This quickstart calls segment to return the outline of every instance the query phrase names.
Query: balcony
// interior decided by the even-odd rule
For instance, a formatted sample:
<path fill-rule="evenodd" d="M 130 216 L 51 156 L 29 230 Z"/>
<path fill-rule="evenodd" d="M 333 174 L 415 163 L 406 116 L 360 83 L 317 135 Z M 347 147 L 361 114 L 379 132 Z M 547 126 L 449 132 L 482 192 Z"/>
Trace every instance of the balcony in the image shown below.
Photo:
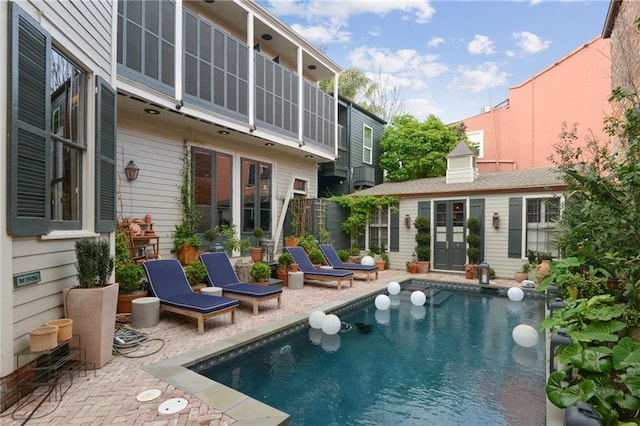
<path fill-rule="evenodd" d="M 247 44 L 248 27 L 246 10 L 233 2 L 184 2 L 182 8 L 172 1 L 158 2 L 145 2 L 121 0 L 118 4 L 118 33 L 117 52 L 118 76 L 140 84 L 147 90 L 162 94 L 175 105 L 175 99 L 181 99 L 185 107 L 197 107 L 210 113 L 214 122 L 216 116 L 276 133 L 283 137 L 315 148 L 333 156 L 335 152 L 335 117 L 333 97 L 317 88 L 315 81 L 334 75 L 337 70 L 322 64 L 315 52 L 306 48 L 302 53 L 303 77 L 296 73 L 297 49 L 294 32 L 271 25 L 269 14 L 262 14 L 258 5 L 254 11 L 255 43 Z M 183 24 L 183 35 L 176 31 L 175 14 L 180 14 Z M 176 93 L 176 81 L 182 81 L 183 94 Z M 183 46 L 183 51 L 176 54 L 176 46 Z M 175 64 L 176 55 L 181 62 Z M 272 56 L 275 51 L 283 53 Z"/>

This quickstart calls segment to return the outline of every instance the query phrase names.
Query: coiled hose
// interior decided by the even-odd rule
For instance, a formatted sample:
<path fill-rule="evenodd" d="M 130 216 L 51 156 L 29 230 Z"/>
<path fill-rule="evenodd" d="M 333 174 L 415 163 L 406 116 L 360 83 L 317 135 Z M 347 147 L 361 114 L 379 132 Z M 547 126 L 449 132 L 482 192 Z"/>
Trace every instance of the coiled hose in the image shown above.
<path fill-rule="evenodd" d="M 114 333 L 113 351 L 126 357 L 135 358 L 140 358 L 152 355 L 160 351 L 164 347 L 165 343 L 163 339 L 159 338 L 149 338 L 148 334 L 124 327 L 119 327 Z M 161 342 L 160 343 L 159 347 L 154 350 L 140 354 L 132 354 L 142 347 L 147 348 L 149 342 L 153 342 L 155 341 Z"/>

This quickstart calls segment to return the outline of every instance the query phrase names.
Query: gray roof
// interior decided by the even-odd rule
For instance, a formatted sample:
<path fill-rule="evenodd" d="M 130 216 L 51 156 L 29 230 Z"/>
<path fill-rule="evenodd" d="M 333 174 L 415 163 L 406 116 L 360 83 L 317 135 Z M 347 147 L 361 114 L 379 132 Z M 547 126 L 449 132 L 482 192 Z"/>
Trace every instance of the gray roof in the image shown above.
<path fill-rule="evenodd" d="M 423 195 L 456 194 L 499 192 L 525 192 L 545 190 L 552 190 L 561 191 L 567 188 L 556 168 L 548 167 L 540 168 L 488 173 L 481 173 L 476 181 L 472 182 L 447 184 L 445 177 L 426 178 L 400 182 L 388 182 L 358 192 L 357 194 L 368 195 Z"/>
<path fill-rule="evenodd" d="M 461 141 L 456 145 L 456 146 L 447 156 L 447 158 L 461 157 L 474 155 L 473 154 L 473 153 L 469 147 L 467 146 L 465 142 Z"/>

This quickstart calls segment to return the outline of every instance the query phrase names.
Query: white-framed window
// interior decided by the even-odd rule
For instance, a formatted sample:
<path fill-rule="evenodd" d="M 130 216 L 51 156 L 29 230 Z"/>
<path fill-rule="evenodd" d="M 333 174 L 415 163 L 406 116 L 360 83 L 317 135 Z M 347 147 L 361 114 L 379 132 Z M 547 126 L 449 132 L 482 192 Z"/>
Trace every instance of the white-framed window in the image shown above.
<path fill-rule="evenodd" d="M 371 215 L 368 228 L 368 250 L 388 250 L 389 246 L 389 214 L 390 216 L 389 208 L 381 208 L 375 210 Z"/>
<path fill-rule="evenodd" d="M 484 130 L 479 130 L 477 131 L 471 131 L 466 133 L 467 139 L 475 146 L 474 150 L 475 154 L 479 159 L 484 157 Z"/>
<path fill-rule="evenodd" d="M 368 164 L 372 164 L 373 150 L 373 132 L 372 128 L 366 125 L 363 125 L 363 163 Z"/>
<path fill-rule="evenodd" d="M 532 251 L 551 253 L 557 259 L 559 250 L 554 238 L 556 233 L 556 222 L 560 215 L 561 208 L 560 197 L 550 197 L 548 198 L 529 198 L 525 200 L 526 204 L 526 217 L 525 242 L 526 240 L 525 253 Z"/>

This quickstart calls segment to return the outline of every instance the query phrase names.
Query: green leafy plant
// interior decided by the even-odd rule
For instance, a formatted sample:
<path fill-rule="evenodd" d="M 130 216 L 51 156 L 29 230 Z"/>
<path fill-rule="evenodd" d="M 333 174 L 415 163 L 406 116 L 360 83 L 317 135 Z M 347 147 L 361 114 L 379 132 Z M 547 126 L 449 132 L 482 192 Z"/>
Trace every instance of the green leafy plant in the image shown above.
<path fill-rule="evenodd" d="M 142 266 L 134 263 L 131 257 L 131 253 L 129 249 L 128 232 L 123 229 L 117 229 L 115 236 L 115 260 L 114 264 L 115 270 L 115 278 L 119 285 L 119 293 L 124 294 L 129 294 L 145 289 L 141 279 L 144 274 L 144 270 Z"/>
<path fill-rule="evenodd" d="M 247 256 L 249 248 L 251 245 L 250 240 L 247 238 L 241 239 L 237 238 L 237 230 L 236 225 L 225 225 L 227 224 L 219 226 L 219 234 L 223 241 L 223 245 L 226 250 L 231 256 L 235 250 L 239 251 L 241 256 L 243 257 Z"/>
<path fill-rule="evenodd" d="M 182 222 L 175 226 L 174 239 L 174 246 L 177 251 L 184 243 L 199 248 L 202 243 L 197 231 L 200 218 L 195 205 L 193 190 L 193 183 L 194 165 L 191 159 L 191 149 L 188 145 L 185 138 L 183 145 L 183 157 L 182 155 L 183 166 L 181 172 L 183 178 L 180 187 L 180 195 L 178 200 L 182 213 Z"/>
<path fill-rule="evenodd" d="M 415 237 L 415 240 L 417 244 L 415 249 L 418 261 L 430 261 L 430 246 L 431 242 L 430 227 L 430 222 L 428 217 L 424 216 L 417 216 L 414 222 L 414 227 L 417 229 L 417 233 Z"/>
<path fill-rule="evenodd" d="M 520 272 L 527 273 L 529 273 L 531 270 L 531 264 L 529 263 L 524 263 L 521 268 Z"/>
<path fill-rule="evenodd" d="M 586 299 L 567 299 L 565 308 L 554 311 L 554 315 L 545 319 L 540 327 L 553 332 L 564 329 L 572 339 L 573 344 L 559 349 L 559 362 L 566 367 L 550 375 L 547 382 L 546 392 L 549 400 L 555 405 L 563 409 L 580 401 L 591 403 L 604 418 L 607 425 L 617 425 L 619 420 L 632 420 L 640 406 L 640 345 L 627 337 L 619 338 L 626 330 L 625 315 L 630 308 L 624 303 L 617 303 L 614 296 L 606 294 Z"/>
<path fill-rule="evenodd" d="M 319 248 L 315 247 L 313 247 L 307 254 L 311 262 L 316 265 L 318 264 L 322 264 L 324 260 L 324 256 L 322 252 Z"/>
<path fill-rule="evenodd" d="M 479 248 L 480 244 L 480 236 L 479 232 L 480 228 L 480 222 L 478 218 L 470 215 L 466 222 L 468 233 L 466 237 L 466 241 L 468 245 L 466 253 L 469 259 L 469 264 L 478 264 L 479 260 L 480 252 Z"/>
<path fill-rule="evenodd" d="M 308 254 L 312 249 L 316 247 L 316 243 L 314 239 L 314 236 L 310 234 L 306 234 L 306 235 L 301 236 L 298 241 L 298 246 L 302 247 L 305 251 Z"/>
<path fill-rule="evenodd" d="M 350 250 L 348 249 L 340 249 L 336 251 L 339 258 L 342 262 L 347 262 L 349 258 L 350 252 Z"/>
<path fill-rule="evenodd" d="M 249 273 L 252 281 L 258 283 L 267 281 L 271 275 L 271 271 L 270 266 L 262 262 L 257 262 L 252 265 Z"/>
<path fill-rule="evenodd" d="M 200 261 L 198 260 L 191 263 L 184 268 L 186 276 L 191 286 L 195 286 L 203 282 L 207 275 L 207 271 L 205 265 Z"/>
<path fill-rule="evenodd" d="M 209 243 L 209 250 L 211 250 L 212 243 L 219 237 L 219 229 L 216 225 L 216 227 L 206 230 L 203 235 L 204 239 Z"/>
<path fill-rule="evenodd" d="M 103 239 L 83 238 L 75 242 L 76 263 L 77 277 L 80 288 L 89 288 L 106 286 L 114 266 L 114 260 L 110 253 L 109 241 Z"/>
<path fill-rule="evenodd" d="M 360 238 L 364 233 L 367 225 L 372 214 L 378 209 L 388 208 L 392 210 L 397 210 L 395 204 L 399 201 L 398 197 L 392 196 L 377 196 L 352 194 L 348 195 L 333 196 L 329 199 L 344 207 L 350 208 L 350 213 L 346 220 L 341 225 L 341 229 L 350 236 L 352 246 L 357 245 Z"/>
<path fill-rule="evenodd" d="M 256 246 L 260 246 L 260 239 L 263 238 L 264 234 L 264 230 L 261 228 L 254 228 L 253 231 L 253 235 L 256 239 Z"/>
<path fill-rule="evenodd" d="M 278 257 L 278 264 L 280 268 L 280 269 L 285 270 L 289 269 L 294 262 L 295 264 L 295 260 L 293 257 L 290 253 L 284 252 Z"/>

